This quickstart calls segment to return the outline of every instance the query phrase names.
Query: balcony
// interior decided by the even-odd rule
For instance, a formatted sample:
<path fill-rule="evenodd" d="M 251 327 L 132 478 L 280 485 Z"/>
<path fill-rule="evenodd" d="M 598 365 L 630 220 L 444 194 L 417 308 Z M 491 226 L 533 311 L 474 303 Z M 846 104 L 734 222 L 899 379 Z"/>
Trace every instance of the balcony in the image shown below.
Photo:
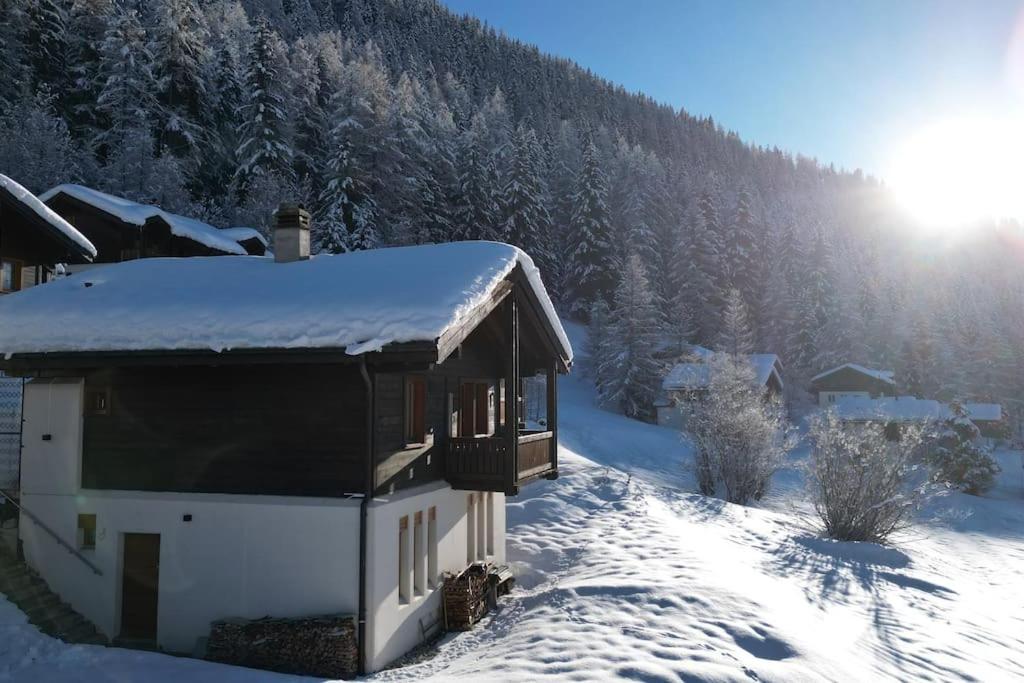
<path fill-rule="evenodd" d="M 501 436 L 489 437 L 454 437 L 449 439 L 446 457 L 446 478 L 454 489 L 461 490 L 492 491 L 515 495 L 519 488 L 540 478 L 557 479 L 557 464 L 556 443 L 552 431 L 520 431 L 514 450 L 509 439 Z"/>

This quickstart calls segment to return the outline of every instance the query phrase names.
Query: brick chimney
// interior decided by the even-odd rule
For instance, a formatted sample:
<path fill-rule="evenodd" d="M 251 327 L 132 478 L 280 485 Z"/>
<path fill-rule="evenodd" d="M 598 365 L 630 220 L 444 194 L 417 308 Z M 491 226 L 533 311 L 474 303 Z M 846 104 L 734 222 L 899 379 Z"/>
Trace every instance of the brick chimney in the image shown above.
<path fill-rule="evenodd" d="M 284 263 L 310 259 L 310 214 L 299 204 L 295 203 L 283 202 L 274 214 L 274 229 L 273 233 L 275 262 Z"/>

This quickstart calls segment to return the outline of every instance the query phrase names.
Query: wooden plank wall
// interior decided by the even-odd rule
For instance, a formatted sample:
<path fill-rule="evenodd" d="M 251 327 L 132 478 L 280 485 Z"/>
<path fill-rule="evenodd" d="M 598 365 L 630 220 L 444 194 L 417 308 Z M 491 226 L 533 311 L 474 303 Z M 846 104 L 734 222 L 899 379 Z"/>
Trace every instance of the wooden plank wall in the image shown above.
<path fill-rule="evenodd" d="M 94 372 L 86 377 L 82 486 L 86 488 L 157 491 L 314 496 L 332 496 L 362 492 L 365 455 L 365 388 L 355 366 L 286 365 L 278 366 L 253 366 L 130 368 Z M 89 415 L 90 392 L 110 390 L 110 409 L 107 415 Z"/>

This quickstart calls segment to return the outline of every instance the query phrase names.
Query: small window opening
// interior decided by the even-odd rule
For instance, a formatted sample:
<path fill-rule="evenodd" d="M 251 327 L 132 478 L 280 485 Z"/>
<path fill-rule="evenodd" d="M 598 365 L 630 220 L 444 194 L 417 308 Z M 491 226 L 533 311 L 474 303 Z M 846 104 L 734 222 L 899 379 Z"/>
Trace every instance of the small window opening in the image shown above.
<path fill-rule="evenodd" d="M 424 534 L 423 515 L 422 511 L 417 511 L 414 516 L 414 532 L 413 536 L 414 548 L 413 556 L 414 558 L 414 591 L 417 596 L 422 596 L 425 592 L 425 572 L 426 554 Z"/>
<path fill-rule="evenodd" d="M 79 549 L 86 550 L 90 550 L 95 549 L 96 543 L 96 514 L 78 514 L 78 543 Z"/>
<path fill-rule="evenodd" d="M 475 494 L 469 494 L 467 501 L 467 536 L 466 540 L 467 546 L 467 563 L 472 564 L 476 558 L 476 525 Z"/>
<path fill-rule="evenodd" d="M 409 521 L 408 516 L 403 516 L 399 522 L 399 551 L 398 556 L 399 586 L 399 602 L 404 605 L 410 601 L 410 569 L 409 536 Z"/>
<path fill-rule="evenodd" d="M 437 535 L 436 507 L 430 507 L 428 511 L 427 536 L 427 544 L 428 552 L 427 567 L 428 585 L 432 589 L 437 587 L 438 568 L 437 563 L 438 558 Z"/>
<path fill-rule="evenodd" d="M 405 409 L 406 444 L 421 444 L 426 442 L 426 421 L 425 417 L 426 407 L 426 382 L 424 377 L 416 376 L 406 377 Z"/>

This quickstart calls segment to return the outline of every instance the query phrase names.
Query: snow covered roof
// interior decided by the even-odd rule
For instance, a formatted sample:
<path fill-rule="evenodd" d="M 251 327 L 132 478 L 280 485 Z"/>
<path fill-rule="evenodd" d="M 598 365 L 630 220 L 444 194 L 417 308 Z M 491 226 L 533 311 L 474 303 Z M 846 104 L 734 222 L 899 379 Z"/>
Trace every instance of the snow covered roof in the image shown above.
<path fill-rule="evenodd" d="M 848 363 L 825 371 L 811 378 L 812 383 L 813 382 L 847 368 L 890 384 L 895 384 L 894 375 L 894 371 L 884 370 L 876 370 L 854 363 Z"/>
<path fill-rule="evenodd" d="M 39 198 L 45 202 L 62 193 L 87 204 L 128 224 L 142 227 L 149 219 L 158 218 L 167 223 L 172 234 L 198 243 L 210 248 L 229 254 L 246 255 L 245 249 L 229 236 L 224 235 L 222 231 L 201 221 L 165 211 L 155 206 L 137 203 L 130 200 L 108 194 L 78 184 L 61 184 L 43 193 Z"/>
<path fill-rule="evenodd" d="M 966 403 L 963 406 L 969 418 L 973 420 L 990 421 L 1000 421 L 1002 417 L 1001 405 L 994 403 Z"/>
<path fill-rule="evenodd" d="M 15 200 L 19 202 L 65 238 L 84 255 L 91 259 L 96 257 L 97 253 L 96 247 L 83 235 L 71 225 L 48 207 L 38 198 L 14 180 L 0 173 L 0 189 L 4 190 Z"/>
<path fill-rule="evenodd" d="M 710 383 L 710 368 L 708 361 L 714 356 L 714 352 L 702 347 L 695 347 L 694 354 L 701 360 L 679 363 L 673 366 L 662 382 L 662 389 L 668 391 L 693 390 L 706 389 Z M 757 385 L 765 386 L 774 372 L 781 386 L 782 379 L 777 370 L 777 366 L 780 362 L 776 354 L 750 354 L 748 358 L 755 372 Z"/>
<path fill-rule="evenodd" d="M 236 242 L 242 242 L 255 239 L 262 243 L 266 247 L 270 246 L 268 240 L 258 231 L 254 228 L 250 227 L 240 227 L 234 227 L 219 229 L 221 234 Z"/>
<path fill-rule="evenodd" d="M 921 421 L 944 420 L 953 416 L 949 406 L 936 400 L 920 399 L 910 396 L 901 397 L 884 397 L 875 399 L 858 397 L 842 397 L 831 406 L 841 420 L 855 421 L 916 422 Z"/>
<path fill-rule="evenodd" d="M 0 299 L 0 319 L 13 323 L 0 326 L 0 358 L 11 354 L 114 351 L 322 348 L 342 349 L 353 355 L 378 350 L 391 343 L 436 340 L 491 300 L 491 293 L 519 265 L 553 334 L 566 364 L 573 358 L 570 344 L 531 258 L 517 247 L 493 242 L 461 242 L 445 244 L 381 249 L 338 255 L 320 255 L 303 262 L 281 263 L 262 257 L 150 258 L 108 265 Z"/>

